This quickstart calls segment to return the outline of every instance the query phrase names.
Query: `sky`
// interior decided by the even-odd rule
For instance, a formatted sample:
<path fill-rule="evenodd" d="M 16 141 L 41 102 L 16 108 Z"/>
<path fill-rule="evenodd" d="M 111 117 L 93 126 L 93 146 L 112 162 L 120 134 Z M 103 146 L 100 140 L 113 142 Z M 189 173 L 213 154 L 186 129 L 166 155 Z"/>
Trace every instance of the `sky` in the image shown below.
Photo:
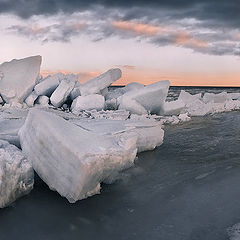
<path fill-rule="evenodd" d="M 0 63 L 33 55 L 41 55 L 43 59 L 41 70 L 42 75 L 52 74 L 59 71 L 79 74 L 79 81 L 83 82 L 111 68 L 119 67 L 123 73 L 123 77 L 115 84 L 122 85 L 134 81 L 146 84 L 166 79 L 170 80 L 171 85 L 200 86 L 240 86 L 240 5 L 238 0 L 125 0 L 120 1 L 106 0 L 20 0 L 0 0 Z"/>

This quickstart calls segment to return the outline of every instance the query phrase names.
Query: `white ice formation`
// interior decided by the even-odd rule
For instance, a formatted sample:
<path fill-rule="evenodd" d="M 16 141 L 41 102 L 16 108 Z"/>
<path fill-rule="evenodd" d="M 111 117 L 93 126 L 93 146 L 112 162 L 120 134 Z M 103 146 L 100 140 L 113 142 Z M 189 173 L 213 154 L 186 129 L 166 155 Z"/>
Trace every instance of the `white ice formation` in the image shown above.
<path fill-rule="evenodd" d="M 71 123 L 51 113 L 44 112 L 33 108 L 29 113 L 24 125 L 19 132 L 20 139 L 23 152 L 32 162 L 34 169 L 38 174 L 48 185 L 50 189 L 58 191 L 61 195 L 67 198 L 69 202 L 74 202 L 100 192 L 100 183 L 112 181 L 118 172 L 128 168 L 133 165 L 137 150 L 136 147 L 136 137 L 113 136 L 101 135 L 90 132 Z"/>
<path fill-rule="evenodd" d="M 44 78 L 39 74 L 41 61 L 41 56 L 27 58 L 13 61 L 0 65 L 0 207 L 6 206 L 20 196 L 26 194 L 33 188 L 33 168 L 51 189 L 55 190 L 72 202 L 91 196 L 100 192 L 100 182 L 113 182 L 119 172 L 133 165 L 136 154 L 145 151 L 152 150 L 163 143 L 164 134 L 163 125 L 181 124 L 189 120 L 193 117 L 240 109 L 240 93 L 217 93 L 194 94 L 181 90 L 178 99 L 171 101 L 167 98 L 170 82 L 166 80 L 157 82 L 146 86 L 137 82 L 130 83 L 123 87 L 111 88 L 111 84 L 118 80 L 122 74 L 120 69 L 112 69 L 82 84 L 78 82 L 78 75 L 58 73 Z M 177 97 L 176 92 L 173 98 Z"/>
<path fill-rule="evenodd" d="M 115 69 L 111 69 L 97 77 L 90 80 L 80 86 L 81 95 L 84 96 L 92 94 L 96 94 L 108 87 L 114 82 L 120 78 L 121 78 L 122 74 L 121 70 L 117 68 Z"/>
<path fill-rule="evenodd" d="M 27 194 L 32 190 L 34 181 L 34 175 L 33 170 L 31 164 L 17 147 L 6 142 L 7 141 L 0 140 L 0 208 L 6 207 L 20 197 Z"/>
<path fill-rule="evenodd" d="M 9 62 L 6 62 L 0 65 L 0 94 L 3 98 L 5 102 L 9 103 L 13 102 L 22 103 L 26 98 L 32 91 L 34 87 L 37 82 L 40 70 L 40 67 L 42 59 L 41 56 L 34 56 L 23 59 L 19 60 L 15 59 Z"/>

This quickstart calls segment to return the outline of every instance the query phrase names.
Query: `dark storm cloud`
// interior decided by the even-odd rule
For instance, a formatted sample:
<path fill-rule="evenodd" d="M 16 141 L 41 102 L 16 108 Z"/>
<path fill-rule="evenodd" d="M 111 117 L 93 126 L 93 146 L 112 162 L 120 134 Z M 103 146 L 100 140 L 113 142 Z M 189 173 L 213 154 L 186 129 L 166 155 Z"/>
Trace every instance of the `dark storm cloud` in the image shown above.
<path fill-rule="evenodd" d="M 125 0 L 121 1 L 111 0 L 90 0 L 86 1 L 68 0 L 0 0 L 0 13 L 11 13 L 19 16 L 29 23 L 18 25 L 10 26 L 8 30 L 33 40 L 39 40 L 44 43 L 51 41 L 69 42 L 74 37 L 83 34 L 90 36 L 93 41 L 100 41 L 113 36 L 117 36 L 124 39 L 131 38 L 138 40 L 143 40 L 159 46 L 175 45 L 191 49 L 205 54 L 220 55 L 239 55 L 240 25 L 240 16 L 239 18 L 240 6 L 239 1 L 235 0 L 164 0 L 159 1 L 155 0 Z M 41 15 L 40 17 L 57 15 L 59 12 L 62 17 L 61 21 L 43 27 L 39 26 L 35 27 L 30 25 L 28 20 L 35 16 Z M 157 34 L 149 34 L 149 28 L 154 28 L 154 26 L 162 26 L 167 28 L 167 32 L 160 32 Z M 83 25 L 78 25 L 78 17 L 72 17 L 76 13 L 85 12 L 87 10 L 88 14 L 82 16 Z M 130 24 L 135 23 L 146 24 L 146 26 L 136 26 Z M 115 21 L 119 21 L 122 24 L 111 24 Z M 73 22 L 68 23 L 69 20 Z"/>
<path fill-rule="evenodd" d="M 240 5 L 238 0 L 183 0 L 124 0 L 120 1 L 112 0 L 87 0 L 89 1 L 81 0 L 80 1 L 74 0 L 4 0 L 0 0 L 0 13 L 13 13 L 24 18 L 28 18 L 34 15 L 56 14 L 56 13 L 61 12 L 72 13 L 77 11 L 81 11 L 92 8 L 97 5 L 107 8 L 118 8 L 127 10 L 126 13 L 125 19 L 129 20 L 144 17 L 151 19 L 155 18 L 158 19 L 162 17 L 169 19 L 195 18 L 204 21 L 208 21 L 208 24 L 227 25 L 238 27 L 240 26 L 240 20 L 239 15 L 240 9 Z"/>

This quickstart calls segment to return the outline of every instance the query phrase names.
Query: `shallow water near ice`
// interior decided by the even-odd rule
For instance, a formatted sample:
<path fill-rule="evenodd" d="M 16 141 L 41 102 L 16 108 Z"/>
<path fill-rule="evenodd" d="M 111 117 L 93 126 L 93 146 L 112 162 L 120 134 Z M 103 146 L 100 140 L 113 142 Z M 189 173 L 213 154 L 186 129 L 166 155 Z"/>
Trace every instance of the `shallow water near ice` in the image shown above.
<path fill-rule="evenodd" d="M 34 189 L 29 195 L 16 201 L 12 206 L 0 210 L 0 239 L 48 240 L 103 239 L 144 239 L 177 240 L 219 240 L 236 239 L 229 235 L 229 229 L 240 221 L 240 190 L 239 186 L 240 180 L 240 112 L 231 112 L 196 118 L 191 121 L 180 125 L 165 127 L 165 136 L 164 143 L 158 149 L 140 154 L 136 162 L 136 166 L 121 174 L 118 181 L 111 185 L 103 185 L 101 194 L 71 204 L 57 193 L 51 190 L 37 177 Z"/>

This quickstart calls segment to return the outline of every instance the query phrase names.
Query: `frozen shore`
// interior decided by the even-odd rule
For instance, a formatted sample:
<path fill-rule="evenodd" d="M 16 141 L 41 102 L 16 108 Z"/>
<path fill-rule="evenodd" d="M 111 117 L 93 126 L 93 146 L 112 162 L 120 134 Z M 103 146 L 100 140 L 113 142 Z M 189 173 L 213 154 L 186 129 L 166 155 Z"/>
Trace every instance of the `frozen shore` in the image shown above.
<path fill-rule="evenodd" d="M 6 155 L 7 146 L 18 151 L 29 165 L 51 189 L 56 191 L 71 202 L 75 202 L 100 192 L 102 182 L 112 183 L 118 176 L 119 172 L 133 166 L 137 153 L 154 149 L 162 144 L 164 140 L 164 126 L 168 124 L 176 124 L 189 121 L 192 117 L 201 116 L 240 109 L 240 93 L 231 94 L 226 92 L 216 94 L 212 93 L 198 94 L 193 95 L 183 90 L 176 101 L 166 101 L 170 84 L 167 80 L 145 86 L 138 83 L 132 83 L 112 91 L 108 87 L 122 76 L 121 69 L 111 69 L 86 83 L 80 84 L 76 75 L 65 75 L 61 73 L 43 78 L 40 75 L 41 56 L 36 56 L 24 59 L 16 60 L 0 65 L 0 140 L 8 141 L 2 145 L 3 151 L 0 160 L 1 166 L 5 166 L 8 161 L 18 170 L 19 164 L 11 154 Z M 11 185 L 11 178 L 15 173 L 7 174 L 7 168 L 2 168 L 0 176 L 0 202 L 4 203 L 0 207 L 4 207 L 10 204 L 19 196 L 26 194 L 32 189 L 33 181 L 30 188 L 18 187 L 24 183 L 23 179 L 29 175 L 29 171 L 21 173 L 21 177 L 17 177 L 17 185 Z M 7 185 L 11 198 L 4 194 L 6 182 L 12 186 Z"/>

